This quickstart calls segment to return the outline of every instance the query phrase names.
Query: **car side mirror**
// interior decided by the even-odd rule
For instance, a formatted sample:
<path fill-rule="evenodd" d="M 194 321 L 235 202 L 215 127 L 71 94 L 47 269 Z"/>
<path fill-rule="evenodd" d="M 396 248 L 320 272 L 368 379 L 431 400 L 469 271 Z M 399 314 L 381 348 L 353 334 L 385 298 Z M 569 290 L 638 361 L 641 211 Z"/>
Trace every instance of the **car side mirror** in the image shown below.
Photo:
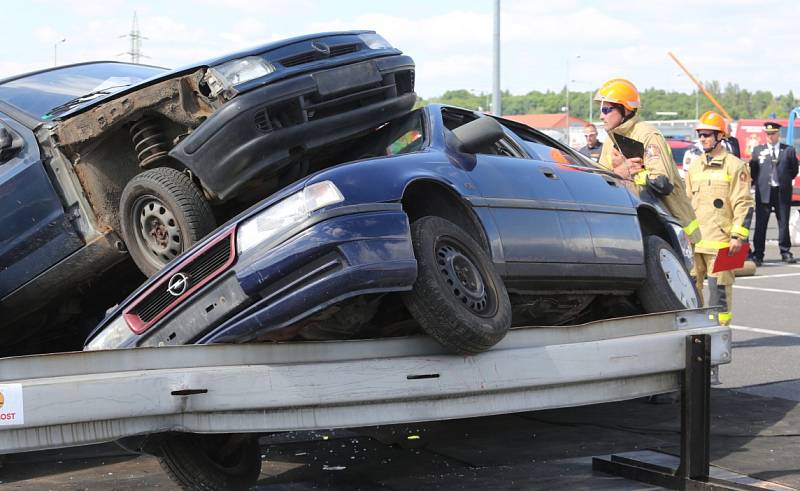
<path fill-rule="evenodd" d="M 0 162 L 4 162 L 13 157 L 22 146 L 22 143 L 20 139 L 16 138 L 4 127 L 0 127 Z"/>
<path fill-rule="evenodd" d="M 505 135 L 503 128 L 496 120 L 490 117 L 481 117 L 454 129 L 453 133 L 458 141 L 456 149 L 461 152 L 474 154 L 486 149 L 501 140 Z"/>

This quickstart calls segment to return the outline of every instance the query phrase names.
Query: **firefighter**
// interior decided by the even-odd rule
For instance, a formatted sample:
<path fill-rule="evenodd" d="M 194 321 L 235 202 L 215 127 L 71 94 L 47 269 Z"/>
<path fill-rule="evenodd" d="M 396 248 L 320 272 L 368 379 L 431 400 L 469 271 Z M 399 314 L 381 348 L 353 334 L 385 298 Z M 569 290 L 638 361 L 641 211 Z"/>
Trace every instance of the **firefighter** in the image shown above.
<path fill-rule="evenodd" d="M 656 195 L 672 215 L 680 222 L 691 242 L 696 243 L 701 239 L 698 223 L 666 141 L 663 136 L 657 129 L 641 120 L 638 111 L 640 107 L 640 96 L 638 90 L 629 80 L 616 78 L 608 81 L 602 85 L 596 94 L 594 100 L 600 103 L 600 116 L 604 123 L 608 136 L 604 141 L 599 160 L 600 165 L 633 183 L 629 188 L 641 195 L 645 189 Z M 620 135 L 642 143 L 644 150 L 644 156 L 624 156 L 615 146 L 615 135 Z"/>
<path fill-rule="evenodd" d="M 729 254 L 736 254 L 748 240 L 754 206 L 754 200 L 750 191 L 750 174 L 748 164 L 728 152 L 723 143 L 727 135 L 727 122 L 717 113 L 710 111 L 701 116 L 696 126 L 697 135 L 703 148 L 703 154 L 695 158 L 685 175 L 686 185 L 692 205 L 698 219 L 703 240 L 695 244 L 694 260 L 697 289 L 702 299 L 703 281 L 707 275 L 710 297 L 708 305 L 722 307 L 718 317 L 721 325 L 729 325 L 732 318 L 732 289 L 735 277 L 733 269 L 712 274 L 713 265 L 720 249 L 729 247 Z"/>

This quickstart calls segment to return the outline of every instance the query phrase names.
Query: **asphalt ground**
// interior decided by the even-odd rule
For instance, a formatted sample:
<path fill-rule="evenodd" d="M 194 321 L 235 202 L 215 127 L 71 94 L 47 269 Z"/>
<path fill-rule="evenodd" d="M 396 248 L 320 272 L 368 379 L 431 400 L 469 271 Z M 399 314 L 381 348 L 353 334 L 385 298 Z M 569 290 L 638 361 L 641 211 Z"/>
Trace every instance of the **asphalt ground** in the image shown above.
<path fill-rule="evenodd" d="M 679 404 L 652 404 L 642 399 L 608 404 L 462 420 L 320 432 L 285 433 L 262 438 L 263 471 L 255 490 L 367 489 L 551 489 L 632 490 L 659 489 L 590 470 L 592 456 L 648 451 L 633 455 L 640 458 L 668 460 L 679 453 L 680 429 Z M 738 277 L 734 291 L 733 362 L 720 368 L 721 383 L 712 390 L 711 458 L 715 475 L 737 480 L 754 479 L 768 489 L 800 489 L 800 361 L 800 266 L 780 263 L 774 223 L 769 227 L 766 261 L 753 277 Z M 0 460 L 0 489 L 51 490 L 107 490 L 178 489 L 161 470 L 156 457 L 128 454 L 112 444 L 6 456 Z"/>
<path fill-rule="evenodd" d="M 781 262 L 777 242 L 777 231 L 774 215 L 768 228 L 765 261 L 754 276 L 737 278 L 734 286 L 733 317 L 732 323 L 734 348 L 733 363 L 720 368 L 721 387 L 739 390 L 750 394 L 777 397 L 800 402 L 800 264 L 790 265 Z M 800 246 L 793 248 L 793 255 L 800 257 Z"/>

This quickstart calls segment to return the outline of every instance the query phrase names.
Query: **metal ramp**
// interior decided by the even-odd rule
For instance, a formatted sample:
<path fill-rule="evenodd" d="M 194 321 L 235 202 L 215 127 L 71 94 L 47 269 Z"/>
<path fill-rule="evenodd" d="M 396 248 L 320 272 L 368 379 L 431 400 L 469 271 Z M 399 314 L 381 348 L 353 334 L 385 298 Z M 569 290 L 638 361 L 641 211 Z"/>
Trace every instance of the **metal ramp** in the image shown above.
<path fill-rule="evenodd" d="M 470 417 L 623 400 L 679 389 L 685 363 L 684 346 L 687 335 L 710 335 L 711 364 L 729 363 L 731 350 L 730 328 L 717 325 L 709 309 L 694 310 L 607 320 L 571 327 L 536 327 L 513 329 L 502 342 L 486 353 L 466 357 L 447 354 L 430 337 L 415 337 L 346 341 L 171 347 L 29 356 L 0 359 L 0 391 L 6 398 L 0 413 L 13 406 L 21 409 L 15 421 L 0 421 L 0 454 L 97 443 L 135 435 L 172 431 L 204 433 L 250 433 L 351 427 Z"/>

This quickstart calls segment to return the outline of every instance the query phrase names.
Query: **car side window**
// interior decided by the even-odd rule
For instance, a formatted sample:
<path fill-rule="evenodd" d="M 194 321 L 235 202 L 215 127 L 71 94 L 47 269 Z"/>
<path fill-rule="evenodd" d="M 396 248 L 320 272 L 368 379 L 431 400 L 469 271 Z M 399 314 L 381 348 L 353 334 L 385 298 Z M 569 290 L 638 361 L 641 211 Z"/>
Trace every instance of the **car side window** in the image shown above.
<path fill-rule="evenodd" d="M 517 158 L 524 158 L 525 156 L 524 152 L 508 137 L 504 137 L 484 153 Z"/>
<path fill-rule="evenodd" d="M 535 159 L 558 163 L 583 167 L 600 168 L 596 162 L 561 144 L 550 137 L 520 123 L 504 120 L 500 122 L 505 126 L 524 142 L 525 149 Z"/>
<path fill-rule="evenodd" d="M 584 162 L 571 152 L 556 146 L 552 146 L 537 142 L 532 142 L 526 141 L 526 147 L 534 150 L 541 160 L 563 164 L 586 166 Z"/>
<path fill-rule="evenodd" d="M 512 138 L 507 136 L 478 153 L 484 154 L 504 156 L 516 158 L 526 158 L 525 152 L 516 143 Z M 449 108 L 442 108 L 443 121 L 446 128 L 451 131 L 465 124 L 478 119 L 478 116 L 471 112 Z"/>

